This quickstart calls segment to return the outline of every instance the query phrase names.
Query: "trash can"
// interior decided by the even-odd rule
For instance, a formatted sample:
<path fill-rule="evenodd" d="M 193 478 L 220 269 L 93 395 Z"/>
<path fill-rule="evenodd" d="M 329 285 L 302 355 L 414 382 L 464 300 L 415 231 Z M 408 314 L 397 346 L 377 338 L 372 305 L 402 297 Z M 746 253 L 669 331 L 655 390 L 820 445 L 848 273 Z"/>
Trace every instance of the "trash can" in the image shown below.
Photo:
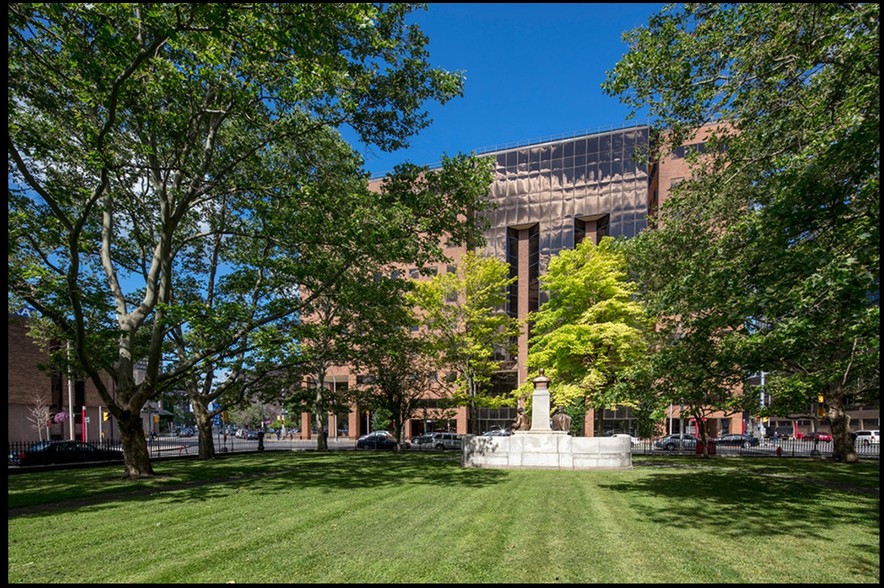
<path fill-rule="evenodd" d="M 695 451 L 696 455 L 703 455 L 704 451 L 705 444 L 701 441 L 696 443 L 695 447 Z M 708 443 L 708 455 L 716 455 L 716 446 L 715 442 L 710 440 Z"/>

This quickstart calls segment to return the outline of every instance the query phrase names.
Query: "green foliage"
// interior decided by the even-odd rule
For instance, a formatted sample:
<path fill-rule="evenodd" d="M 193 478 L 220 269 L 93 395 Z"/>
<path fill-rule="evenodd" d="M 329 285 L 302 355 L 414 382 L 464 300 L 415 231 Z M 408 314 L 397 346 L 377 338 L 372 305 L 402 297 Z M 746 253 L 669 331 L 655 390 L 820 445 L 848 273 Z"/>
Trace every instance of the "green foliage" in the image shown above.
<path fill-rule="evenodd" d="M 375 421 L 372 427 L 393 431 L 403 443 L 404 426 L 408 419 L 413 417 L 420 403 L 430 391 L 441 391 L 436 375 L 441 366 L 425 333 L 412 331 L 418 322 L 413 309 L 406 301 L 407 293 L 415 286 L 411 280 L 378 277 L 372 281 L 371 293 L 367 297 L 368 304 L 360 310 L 353 329 L 355 351 L 349 364 L 361 377 L 354 392 L 356 402 L 361 408 L 372 409 Z M 385 424 L 377 424 L 380 418 Z"/>
<path fill-rule="evenodd" d="M 439 255 L 437 243 L 443 234 L 474 231 L 468 220 L 480 205 L 470 189 L 456 190 L 441 202 L 435 189 L 369 191 L 360 156 L 341 139 L 338 129 L 349 125 L 366 143 L 384 150 L 398 149 L 429 122 L 422 105 L 429 99 L 444 103 L 462 92 L 462 77 L 428 64 L 427 38 L 405 18 L 416 7 L 408 4 L 13 4 L 8 7 L 9 292 L 55 324 L 62 340 L 71 342 L 76 366 L 91 379 L 117 419 L 129 419 L 122 433 L 139 447 L 138 414 L 145 402 L 164 389 L 186 387 L 206 402 L 222 388 L 211 380 L 218 369 L 232 374 L 225 401 L 241 396 L 245 384 L 267 372 L 266 352 L 304 306 L 298 288 L 320 292 L 350 268 L 364 264 L 424 261 Z M 150 475 L 145 449 L 126 457 L 130 476 Z M 460 179 L 469 176 L 473 158 L 456 158 Z M 134 361 L 146 361 L 144 383 L 134 384 Z M 114 394 L 102 383 L 102 372 L 113 375 Z"/>
<path fill-rule="evenodd" d="M 624 35 L 631 49 L 609 75 L 604 88 L 633 107 L 648 106 L 662 127 L 657 153 L 664 156 L 706 121 L 721 123 L 706 145 L 706 156 L 693 158 L 692 178 L 682 183 L 662 208 L 658 228 L 636 238 L 631 261 L 650 309 L 660 320 L 660 339 L 654 363 L 659 392 L 668 396 L 690 396 L 695 403 L 714 400 L 737 407 L 732 384 L 756 370 L 772 371 L 779 411 L 801 414 L 821 392 L 825 397 L 840 459 L 855 460 L 843 407 L 849 399 L 875 405 L 879 402 L 880 153 L 879 8 L 876 4 L 748 4 L 691 4 L 668 7 L 645 26 Z"/>
<path fill-rule="evenodd" d="M 612 385 L 618 381 L 622 373 L 644 354 L 646 333 L 650 326 L 640 302 L 635 299 L 635 284 L 626 280 L 626 259 L 619 242 L 610 237 L 603 237 L 597 247 L 588 239 L 581 241 L 574 250 L 564 250 L 550 260 L 547 273 L 541 277 L 542 286 L 549 292 L 549 300 L 528 318 L 533 321 L 527 365 L 534 371 L 543 368 L 550 382 L 552 405 L 572 406 L 585 399 L 594 407 L 604 407 L 630 403 L 628 398 L 615 395 Z"/>
<path fill-rule="evenodd" d="M 442 363 L 456 372 L 454 397 L 459 403 L 468 405 L 473 409 L 489 399 L 486 391 L 493 372 L 499 369 L 503 361 L 500 356 L 510 348 L 518 330 L 518 322 L 503 311 L 506 289 L 516 278 L 510 278 L 508 264 L 495 258 L 483 256 L 468 250 L 461 259 L 457 273 L 440 274 L 427 281 L 416 282 L 414 290 L 409 296 L 409 303 L 417 308 L 422 327 L 431 339 L 430 344 Z M 471 419 L 475 419 L 475 410 L 470 410 Z"/>

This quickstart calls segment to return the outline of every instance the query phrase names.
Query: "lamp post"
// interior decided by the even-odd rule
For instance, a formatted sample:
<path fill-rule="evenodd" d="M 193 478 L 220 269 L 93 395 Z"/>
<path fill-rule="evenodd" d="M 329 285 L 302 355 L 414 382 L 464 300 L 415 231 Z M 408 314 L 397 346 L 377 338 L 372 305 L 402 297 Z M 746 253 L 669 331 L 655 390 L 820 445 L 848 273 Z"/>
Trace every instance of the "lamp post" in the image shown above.
<path fill-rule="evenodd" d="M 283 407 L 280 412 L 282 424 L 282 430 L 281 434 L 282 438 L 285 438 L 286 434 L 286 422 L 287 410 Z"/>

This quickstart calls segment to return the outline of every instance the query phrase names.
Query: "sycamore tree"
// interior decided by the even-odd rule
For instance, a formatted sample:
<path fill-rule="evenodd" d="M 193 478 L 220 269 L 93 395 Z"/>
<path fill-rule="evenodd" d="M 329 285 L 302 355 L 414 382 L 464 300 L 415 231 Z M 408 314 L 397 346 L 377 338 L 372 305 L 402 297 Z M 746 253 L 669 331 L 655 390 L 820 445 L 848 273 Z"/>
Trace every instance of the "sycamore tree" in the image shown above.
<path fill-rule="evenodd" d="M 548 294 L 548 300 L 528 318 L 532 323 L 528 362 L 532 374 L 518 392 L 530 397 L 532 380 L 541 368 L 551 380 L 550 391 L 553 406 L 560 405 L 572 410 L 591 407 L 599 409 L 620 404 L 639 407 L 638 398 L 622 396 L 615 385 L 621 376 L 645 352 L 648 323 L 642 304 L 635 299 L 636 285 L 627 280 L 626 261 L 620 242 L 604 236 L 596 247 L 590 239 L 582 240 L 574 250 L 564 250 L 550 259 L 547 273 L 541 277 L 541 285 Z"/>
<path fill-rule="evenodd" d="M 291 404 L 298 404 L 298 411 L 307 410 L 311 413 L 312 425 L 317 430 L 317 450 L 325 452 L 328 448 L 328 412 L 337 413 L 350 407 L 350 395 L 335 395 L 327 380 L 329 371 L 332 367 L 346 365 L 354 355 L 353 324 L 355 299 L 366 293 L 360 280 L 348 280 L 334 286 L 315 298 L 305 309 L 306 315 L 288 334 L 286 349 L 290 349 L 286 364 L 293 366 L 290 370 L 297 375 L 293 390 L 287 402 Z M 358 275 L 369 279 L 364 273 Z"/>
<path fill-rule="evenodd" d="M 298 293 L 305 299 L 298 316 L 285 328 L 276 328 L 271 337 L 264 331 L 261 336 L 272 345 L 261 345 L 261 353 L 254 354 L 266 365 L 278 366 L 257 388 L 275 395 L 279 381 L 289 380 L 296 390 L 287 402 L 297 403 L 311 411 L 317 433 L 317 450 L 327 450 L 327 421 L 329 412 L 346 411 L 353 400 L 352 394 L 335 393 L 325 383 L 331 367 L 362 366 L 370 348 L 375 355 L 381 353 L 370 339 L 385 324 L 394 328 L 393 318 L 402 319 L 397 327 L 409 327 L 414 323 L 396 312 L 409 281 L 391 277 L 403 265 L 424 266 L 451 261 L 444 251 L 456 244 L 467 242 L 481 243 L 486 221 L 472 213 L 485 210 L 489 205 L 485 197 L 492 178 L 492 161 L 488 158 L 458 155 L 453 157 L 443 156 L 441 165 L 436 169 L 410 164 L 399 165 L 382 182 L 378 193 L 371 192 L 361 206 L 350 208 L 335 207 L 333 202 L 317 203 L 329 218 L 328 226 L 337 226 L 351 245 L 331 241 L 321 275 L 337 275 L 335 284 L 325 284 L 305 275 Z"/>
<path fill-rule="evenodd" d="M 665 155 L 704 123 L 719 122 L 702 155 L 693 157 L 692 179 L 681 184 L 661 209 L 658 228 L 636 237 L 635 267 L 646 299 L 675 347 L 692 346 L 682 359 L 696 363 L 695 384 L 710 393 L 721 379 L 763 370 L 769 373 L 767 385 L 783 410 L 805 410 L 822 394 L 826 417 L 833 431 L 835 460 L 856 462 L 846 407 L 852 403 L 879 404 L 880 141 L 879 12 L 878 4 L 834 3 L 748 4 L 685 4 L 666 8 L 645 26 L 625 34 L 630 50 L 609 74 L 604 88 L 634 108 L 647 107 L 663 129 L 654 156 Z"/>
<path fill-rule="evenodd" d="M 407 145 L 408 138 L 429 123 L 421 105 L 429 99 L 443 103 L 462 92 L 461 75 L 430 67 L 423 32 L 404 22 L 412 4 L 25 4 L 8 4 L 8 139 L 9 293 L 40 313 L 43 333 L 71 345 L 73 368 L 90 378 L 120 426 L 127 478 L 153 476 L 139 413 L 148 400 L 194 376 L 200 378 L 251 345 L 248 336 L 298 312 L 291 289 L 306 275 L 336 277 L 322 269 L 340 266 L 333 239 L 340 227 L 328 223 L 327 209 L 356 210 L 371 196 L 366 190 L 344 190 L 321 208 L 307 206 L 317 191 L 316 177 L 327 163 L 327 152 L 313 141 L 347 125 L 366 143 L 388 151 Z M 231 261 L 228 302 L 207 305 L 207 243 L 235 224 L 249 234 L 252 256 Z M 429 219 L 411 193 L 387 192 L 385 198 L 407 207 L 431 230 L 459 229 L 445 224 L 453 217 L 468 215 L 476 203 L 459 201 L 460 192 L 426 210 L 461 206 Z M 345 245 L 383 238 L 387 217 L 380 215 L 351 220 L 339 238 Z M 265 173 L 279 144 L 302 156 L 306 175 L 294 183 L 290 174 Z M 187 334 L 197 338 L 170 359 L 169 340 Z M 144 381 L 136 384 L 133 366 L 141 360 L 146 365 Z M 225 224 L 213 223 L 212 215 L 234 215 Z M 115 394 L 106 386 L 101 374 L 109 374 Z M 401 259 L 418 246 L 396 251 Z M 241 300 L 254 299 L 254 310 Z"/>
<path fill-rule="evenodd" d="M 181 387 L 187 394 L 197 423 L 200 458 L 214 457 L 212 425 L 214 415 L 252 401 L 257 394 L 266 399 L 274 390 L 277 403 L 289 385 L 290 365 L 282 363 L 272 350 L 282 343 L 281 335 L 298 326 L 293 309 L 303 313 L 313 298 L 302 295 L 302 286 L 319 295 L 362 257 L 371 257 L 379 251 L 372 238 L 353 242 L 350 238 L 371 200 L 360 172 L 361 160 L 334 132 L 314 133 L 306 140 L 281 140 L 263 151 L 255 165 L 243 166 L 230 188 L 230 193 L 216 200 L 204 216 L 206 237 L 192 240 L 176 253 L 186 271 L 179 272 L 173 291 L 167 341 L 167 371 L 187 364 L 194 357 L 209 355 L 204 362 L 182 373 Z M 279 191 L 280 180 L 310 193 L 309 199 L 291 199 L 288 191 Z M 233 326 L 253 324 L 237 340 L 226 336 Z M 222 340 L 230 344 L 223 354 L 211 350 Z M 269 211 L 255 220 L 252 210 Z M 325 227 L 336 226 L 339 230 L 332 233 Z M 342 209 L 342 198 L 351 205 Z M 321 157 L 322 167 L 314 165 Z"/>
<path fill-rule="evenodd" d="M 462 258 L 456 272 L 436 275 L 430 280 L 416 282 L 414 291 L 409 295 L 410 302 L 418 309 L 421 327 L 432 341 L 433 348 L 443 364 L 455 374 L 453 400 L 460 405 L 469 407 L 469 430 L 476 433 L 478 425 L 477 407 L 498 405 L 509 399 L 492 397 L 487 394 L 493 373 L 501 368 L 507 351 L 511 350 L 518 332 L 518 321 L 504 311 L 506 289 L 516 278 L 510 278 L 508 264 L 495 258 L 480 255 L 469 250 Z"/>
<path fill-rule="evenodd" d="M 417 328 L 420 322 L 413 307 L 406 301 L 407 293 L 415 286 L 412 280 L 386 278 L 373 283 L 375 294 L 370 305 L 360 312 L 356 333 L 358 350 L 353 359 L 353 367 L 361 377 L 354 392 L 359 406 L 390 415 L 391 427 L 402 449 L 404 442 L 405 423 L 417 412 L 429 390 L 444 394 L 447 388 L 438 381 L 438 372 L 444 368 L 427 333 Z"/>

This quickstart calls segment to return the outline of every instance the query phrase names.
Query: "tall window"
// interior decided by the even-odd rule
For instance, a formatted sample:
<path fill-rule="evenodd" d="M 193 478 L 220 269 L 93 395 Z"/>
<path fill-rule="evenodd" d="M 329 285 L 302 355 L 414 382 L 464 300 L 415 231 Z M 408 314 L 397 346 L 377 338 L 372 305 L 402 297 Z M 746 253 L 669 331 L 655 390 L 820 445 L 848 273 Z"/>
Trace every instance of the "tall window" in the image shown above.
<path fill-rule="evenodd" d="M 539 252 L 539 225 L 536 224 L 527 230 L 527 237 L 529 242 L 528 275 L 528 312 L 536 312 L 539 308 L 539 269 L 540 265 Z"/>
<path fill-rule="evenodd" d="M 588 237 L 592 239 L 593 244 L 598 245 L 601 238 L 609 234 L 609 214 L 587 217 L 575 217 L 574 242 L 575 247 L 584 239 Z"/>
<path fill-rule="evenodd" d="M 540 241 L 539 225 L 535 224 L 527 228 L 507 227 L 507 248 L 506 253 L 510 279 L 516 277 L 520 278 L 508 287 L 507 306 L 506 310 L 510 317 L 518 317 L 520 283 L 527 284 L 527 296 L 528 312 L 536 312 L 539 307 L 539 273 L 540 261 L 539 257 Z M 521 260 L 520 245 L 527 241 L 527 275 L 519 275 L 519 269 Z"/>
<path fill-rule="evenodd" d="M 518 276 L 519 242 L 519 230 L 508 226 L 507 230 L 506 249 L 507 261 L 509 268 L 509 278 L 513 278 Z M 518 281 L 516 280 L 508 286 L 508 292 L 506 308 L 507 314 L 512 317 L 517 317 L 518 311 Z"/>

